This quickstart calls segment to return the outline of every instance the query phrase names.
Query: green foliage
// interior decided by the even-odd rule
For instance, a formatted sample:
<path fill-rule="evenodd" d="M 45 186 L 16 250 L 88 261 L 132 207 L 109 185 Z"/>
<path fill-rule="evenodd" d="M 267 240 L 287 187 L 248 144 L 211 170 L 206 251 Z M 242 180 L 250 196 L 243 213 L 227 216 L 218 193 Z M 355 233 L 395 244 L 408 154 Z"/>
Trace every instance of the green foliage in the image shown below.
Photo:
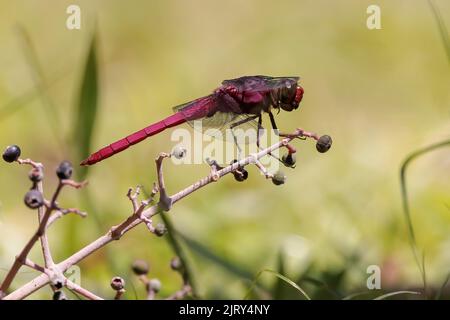
<path fill-rule="evenodd" d="M 72 141 L 75 147 L 76 158 L 80 160 L 88 156 L 91 151 L 91 142 L 98 111 L 98 100 L 99 96 L 98 89 L 98 76 L 96 34 L 94 32 L 92 36 L 86 61 L 82 78 L 78 100 L 78 105 L 76 110 L 74 128 L 72 136 Z M 83 167 L 78 170 L 80 179 L 84 179 L 88 172 L 88 167 Z"/>
<path fill-rule="evenodd" d="M 297 284 L 296 283 L 285 276 L 273 270 L 268 269 L 264 269 L 260 271 L 259 271 L 255 277 L 247 293 L 244 298 L 244 299 L 248 299 L 257 282 L 263 273 L 269 273 L 274 275 L 278 278 L 287 283 L 294 288 L 302 295 L 308 300 L 311 300 L 310 296 Z"/>

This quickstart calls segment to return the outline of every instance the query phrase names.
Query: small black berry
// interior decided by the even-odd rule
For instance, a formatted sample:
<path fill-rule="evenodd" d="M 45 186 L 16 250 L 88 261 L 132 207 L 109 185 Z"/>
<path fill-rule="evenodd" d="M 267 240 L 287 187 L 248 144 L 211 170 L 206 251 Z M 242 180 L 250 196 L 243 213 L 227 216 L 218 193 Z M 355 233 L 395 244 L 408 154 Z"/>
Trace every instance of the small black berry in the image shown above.
<path fill-rule="evenodd" d="M 19 158 L 21 154 L 21 150 L 19 146 L 15 145 L 10 145 L 12 146 L 8 146 L 3 153 L 2 156 L 4 160 L 5 161 L 10 163 L 15 161 Z"/>
<path fill-rule="evenodd" d="M 34 189 L 33 189 L 29 191 L 28 191 L 25 196 L 24 199 L 25 204 L 30 208 L 32 209 L 36 209 L 43 205 L 44 201 L 41 192 L 38 191 Z"/>
<path fill-rule="evenodd" d="M 112 289 L 117 291 L 122 290 L 124 289 L 125 285 L 125 280 L 123 278 L 119 277 L 113 277 L 110 284 Z"/>
<path fill-rule="evenodd" d="M 139 276 L 140 275 L 144 275 L 148 273 L 149 271 L 149 267 L 148 263 L 144 260 L 135 260 L 132 265 L 132 269 L 135 274 Z"/>
<path fill-rule="evenodd" d="M 293 153 L 283 154 L 282 159 L 283 163 L 288 167 L 294 167 L 296 163 L 296 157 L 295 153 Z"/>
<path fill-rule="evenodd" d="M 248 178 L 248 174 L 247 170 L 242 167 L 238 167 L 235 171 L 232 172 L 236 181 L 240 182 L 244 181 Z M 237 162 L 239 161 L 235 159 L 231 161 L 230 165 L 232 165 Z"/>
<path fill-rule="evenodd" d="M 70 178 L 72 175 L 73 169 L 71 163 L 67 161 L 62 161 L 64 162 L 61 162 L 56 171 L 56 173 L 59 179 L 70 179 Z"/>
<path fill-rule="evenodd" d="M 287 178 L 283 172 L 279 171 L 278 171 L 273 175 L 272 180 L 272 182 L 276 185 L 280 185 L 284 184 Z"/>
<path fill-rule="evenodd" d="M 233 172 L 234 177 L 236 181 L 241 182 L 245 181 L 248 177 L 248 172 L 247 170 L 243 168 L 239 168 L 239 169 Z"/>
<path fill-rule="evenodd" d="M 316 148 L 318 152 L 323 153 L 327 152 L 330 148 L 332 144 L 332 138 L 328 135 L 324 135 L 320 137 L 316 144 Z"/>

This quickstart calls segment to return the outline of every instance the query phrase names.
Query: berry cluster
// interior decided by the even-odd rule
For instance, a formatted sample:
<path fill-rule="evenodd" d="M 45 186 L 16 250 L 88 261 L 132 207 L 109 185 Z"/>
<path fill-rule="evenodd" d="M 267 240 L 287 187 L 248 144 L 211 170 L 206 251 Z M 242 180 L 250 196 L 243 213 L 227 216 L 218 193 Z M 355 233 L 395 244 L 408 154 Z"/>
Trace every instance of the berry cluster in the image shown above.
<path fill-rule="evenodd" d="M 134 273 L 144 285 L 147 293 L 147 300 L 154 300 L 160 291 L 162 286 L 160 280 L 156 278 L 149 278 L 148 276 L 150 269 L 148 262 L 144 260 L 138 259 L 133 262 L 131 268 Z M 184 266 L 180 258 L 175 256 L 171 261 L 170 264 L 171 269 L 179 273 L 183 279 L 183 284 L 182 289 L 176 292 L 167 299 L 180 299 L 191 293 L 191 288 L 188 282 Z M 110 285 L 112 289 L 116 291 L 115 299 L 120 299 L 123 293 L 125 293 L 125 280 L 122 278 L 117 276 L 112 278 Z"/>
<path fill-rule="evenodd" d="M 44 176 L 42 166 L 33 166 L 28 176 L 32 183 L 33 183 L 31 189 L 25 194 L 24 201 L 25 205 L 31 209 L 36 209 L 44 205 L 44 198 L 42 194 L 37 187 L 37 183 L 43 180 Z M 6 148 L 2 155 L 2 157 L 6 162 L 11 163 L 16 161 L 20 162 L 21 150 L 19 146 L 15 145 L 11 145 Z M 73 170 L 71 163 L 67 161 L 62 161 L 56 170 L 57 177 L 61 180 L 66 180 L 71 178 Z"/>

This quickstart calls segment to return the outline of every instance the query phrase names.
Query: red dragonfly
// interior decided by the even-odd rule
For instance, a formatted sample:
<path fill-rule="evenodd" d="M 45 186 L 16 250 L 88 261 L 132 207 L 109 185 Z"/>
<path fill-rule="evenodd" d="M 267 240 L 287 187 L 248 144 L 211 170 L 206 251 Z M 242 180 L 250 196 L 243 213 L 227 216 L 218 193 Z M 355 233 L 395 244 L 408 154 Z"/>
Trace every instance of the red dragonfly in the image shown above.
<path fill-rule="evenodd" d="M 247 76 L 223 81 L 221 86 L 216 89 L 209 95 L 173 108 L 174 114 L 166 118 L 113 143 L 97 151 L 81 162 L 81 165 L 92 165 L 114 155 L 147 138 L 170 128 L 186 122 L 191 123 L 196 120 L 201 120 L 204 127 L 211 127 L 219 129 L 232 129 L 246 123 L 257 122 L 258 129 L 262 128 L 262 113 L 268 113 L 273 129 L 278 130 L 271 109 L 290 111 L 297 109 L 304 93 L 303 88 L 297 84 L 300 77 L 274 77 L 258 75 L 256 76 Z"/>

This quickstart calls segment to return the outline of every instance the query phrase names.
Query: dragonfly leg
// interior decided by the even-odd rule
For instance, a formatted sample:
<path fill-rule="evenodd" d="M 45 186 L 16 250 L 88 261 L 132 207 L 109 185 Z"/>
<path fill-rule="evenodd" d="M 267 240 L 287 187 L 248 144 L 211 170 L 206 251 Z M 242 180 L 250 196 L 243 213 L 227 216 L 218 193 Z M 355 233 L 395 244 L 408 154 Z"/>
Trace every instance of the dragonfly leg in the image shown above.
<path fill-rule="evenodd" d="M 262 123 L 262 117 L 260 114 L 258 118 L 257 139 L 256 144 L 259 150 L 260 148 L 261 150 L 260 145 L 260 139 L 261 131 L 263 130 Z"/>
<path fill-rule="evenodd" d="M 273 115 L 272 112 L 269 111 L 268 114 L 269 114 L 270 122 L 271 122 L 272 128 L 275 132 L 276 135 L 279 135 L 279 131 Z"/>
<path fill-rule="evenodd" d="M 270 121 L 273 129 L 276 135 L 279 136 L 281 135 L 278 128 L 273 115 L 270 111 L 268 112 Z M 279 161 L 284 165 L 287 166 L 285 162 L 279 158 L 275 156 L 270 153 L 267 153 Z"/>
<path fill-rule="evenodd" d="M 238 150 L 238 159 L 241 159 L 242 150 L 238 142 L 237 137 L 234 132 L 233 129 L 239 126 L 255 119 L 260 116 L 258 115 L 254 115 L 233 123 L 229 127 L 233 136 L 234 142 Z M 258 133 L 257 136 L 259 133 L 258 131 Z"/>
<path fill-rule="evenodd" d="M 258 126 L 257 139 L 256 143 L 259 150 L 261 150 L 264 148 L 261 148 L 260 143 L 260 138 L 261 132 L 264 128 L 262 126 L 262 115 L 259 115 L 258 120 Z M 269 152 L 268 155 L 279 161 L 283 163 L 281 159 L 280 159 L 276 156 Z"/>
<path fill-rule="evenodd" d="M 291 133 L 280 133 L 275 122 L 275 120 L 273 115 L 269 110 L 269 115 L 272 126 L 276 134 L 281 137 L 291 137 L 294 135 Z M 302 131 L 302 136 L 297 138 L 303 140 L 304 140 L 308 137 L 313 138 L 318 141 L 319 137 L 317 134 L 305 131 L 301 129 L 297 129 Z"/>

